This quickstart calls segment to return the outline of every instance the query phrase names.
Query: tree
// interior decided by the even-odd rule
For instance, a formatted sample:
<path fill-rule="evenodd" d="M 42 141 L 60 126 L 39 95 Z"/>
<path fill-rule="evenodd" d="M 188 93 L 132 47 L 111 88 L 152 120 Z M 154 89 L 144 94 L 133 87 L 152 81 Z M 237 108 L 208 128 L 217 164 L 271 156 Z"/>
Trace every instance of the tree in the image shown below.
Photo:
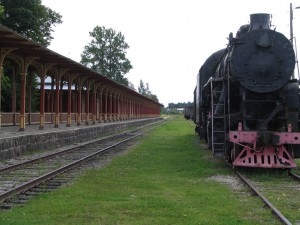
<path fill-rule="evenodd" d="M 93 31 L 89 33 L 92 39 L 90 43 L 84 47 L 84 51 L 81 55 L 81 63 L 87 66 L 93 70 L 101 74 L 106 76 L 111 79 L 128 86 L 128 79 L 124 75 L 129 72 L 132 67 L 131 63 L 126 57 L 126 51 L 130 46 L 125 42 L 125 38 L 119 31 L 118 33 L 112 29 L 106 29 L 103 25 L 102 27 L 96 26 Z"/>
<path fill-rule="evenodd" d="M 142 95 L 147 97 L 155 101 L 159 102 L 159 101 L 156 95 L 152 94 L 150 90 L 149 85 L 147 82 L 145 86 L 144 82 L 141 79 L 140 82 L 138 89 L 138 92 Z"/>
<path fill-rule="evenodd" d="M 41 4 L 41 0 L 0 0 L 0 4 L 4 9 L 4 16 L 1 16 L 1 9 L 0 12 L 0 20 L 2 24 L 17 32 L 38 43 L 44 46 L 48 46 L 53 38 L 50 33 L 54 31 L 52 27 L 56 24 L 62 23 L 62 16 L 56 12 L 45 6 Z"/>
<path fill-rule="evenodd" d="M 140 83 L 138 87 L 138 93 L 140 93 L 142 95 L 146 96 L 146 88 L 144 83 L 141 79 L 140 82 Z"/>

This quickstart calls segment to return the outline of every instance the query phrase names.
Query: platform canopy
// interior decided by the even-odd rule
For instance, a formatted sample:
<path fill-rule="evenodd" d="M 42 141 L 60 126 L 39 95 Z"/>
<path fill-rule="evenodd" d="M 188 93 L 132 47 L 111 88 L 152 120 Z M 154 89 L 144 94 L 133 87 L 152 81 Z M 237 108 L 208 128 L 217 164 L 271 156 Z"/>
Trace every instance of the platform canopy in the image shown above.
<path fill-rule="evenodd" d="M 45 64 L 54 64 L 56 68 L 68 70 L 68 73 L 76 74 L 80 76 L 85 78 L 92 79 L 96 82 L 100 82 L 104 85 L 108 85 L 121 90 L 129 94 L 137 96 L 151 102 L 159 104 L 155 101 L 142 95 L 122 84 L 116 82 L 103 75 L 102 75 L 79 63 L 69 58 L 55 52 L 34 42 L 27 38 L 0 24 L 0 42 L 1 53 L 2 59 L 4 52 L 8 50 L 10 52 L 8 56 L 26 57 L 31 58 L 35 58 L 34 63 Z"/>

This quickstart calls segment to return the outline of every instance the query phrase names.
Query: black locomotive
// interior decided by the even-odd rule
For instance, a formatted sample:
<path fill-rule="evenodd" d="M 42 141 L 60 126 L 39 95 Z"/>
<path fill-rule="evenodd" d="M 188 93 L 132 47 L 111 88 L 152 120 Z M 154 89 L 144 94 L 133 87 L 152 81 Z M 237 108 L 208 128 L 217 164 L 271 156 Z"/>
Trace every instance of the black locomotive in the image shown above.
<path fill-rule="evenodd" d="M 191 105 L 192 106 L 187 106 L 185 107 L 183 112 L 184 116 L 185 119 L 189 120 L 193 120 L 194 114 L 193 106 Z"/>
<path fill-rule="evenodd" d="M 197 78 L 197 84 L 194 94 L 194 106 L 195 112 L 194 121 L 197 125 L 196 130 L 206 140 L 214 155 L 223 156 L 235 166 L 250 167 L 279 168 L 292 168 L 296 166 L 293 159 L 300 156 L 299 109 L 299 81 L 294 78 L 295 54 L 291 42 L 282 34 L 271 29 L 270 14 L 250 14 L 250 24 L 241 26 L 235 37 L 230 33 L 227 48 L 219 50 L 211 55 L 200 68 Z"/>

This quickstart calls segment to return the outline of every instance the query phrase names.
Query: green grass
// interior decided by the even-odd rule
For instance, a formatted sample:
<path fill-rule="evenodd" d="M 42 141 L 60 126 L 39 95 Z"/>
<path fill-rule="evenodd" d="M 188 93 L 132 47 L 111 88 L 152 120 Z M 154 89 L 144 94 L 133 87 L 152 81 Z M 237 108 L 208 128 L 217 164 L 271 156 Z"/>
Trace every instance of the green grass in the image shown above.
<path fill-rule="evenodd" d="M 112 163 L 106 168 L 89 170 L 71 185 L 60 189 L 52 193 L 40 195 L 22 207 L 16 207 L 11 210 L 0 212 L 0 224 L 71 224 L 134 224 L 138 225 L 145 224 L 178 224 L 182 225 L 203 224 L 215 225 L 222 224 L 280 224 L 272 216 L 270 211 L 265 209 L 260 200 L 250 195 L 245 187 L 235 192 L 225 184 L 207 179 L 215 175 L 228 175 L 233 176 L 232 172 L 223 161 L 212 159 L 210 151 L 204 149 L 189 123 L 181 117 L 177 118 L 156 129 L 126 154 L 114 159 Z"/>

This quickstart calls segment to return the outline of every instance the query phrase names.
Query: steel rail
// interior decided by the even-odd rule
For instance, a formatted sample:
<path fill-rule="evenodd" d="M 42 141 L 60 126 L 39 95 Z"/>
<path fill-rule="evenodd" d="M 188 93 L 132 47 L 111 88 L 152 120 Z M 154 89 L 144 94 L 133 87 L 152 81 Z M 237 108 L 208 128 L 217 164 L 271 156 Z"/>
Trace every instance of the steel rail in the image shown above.
<path fill-rule="evenodd" d="M 300 181 L 300 176 L 291 172 L 292 171 L 288 171 L 288 175 L 289 175 L 295 179 L 299 181 Z"/>
<path fill-rule="evenodd" d="M 5 192 L 0 195 L 0 202 L 3 202 L 4 200 L 9 198 L 13 196 L 26 191 L 50 179 L 71 169 L 84 162 L 89 160 L 94 157 L 98 155 L 101 155 L 105 153 L 110 149 L 129 141 L 140 136 L 149 131 L 160 125 L 161 124 L 159 124 L 155 126 L 150 128 L 145 131 L 128 138 L 104 148 L 98 151 L 73 162 L 67 165 L 50 172 L 30 181 L 29 181 L 10 190 Z"/>
<path fill-rule="evenodd" d="M 284 216 L 269 200 L 253 186 L 249 180 L 240 173 L 237 171 L 235 171 L 235 172 L 244 183 L 261 199 L 272 211 L 277 217 L 280 221 L 287 225 L 292 225 L 292 223 L 285 217 Z"/>

